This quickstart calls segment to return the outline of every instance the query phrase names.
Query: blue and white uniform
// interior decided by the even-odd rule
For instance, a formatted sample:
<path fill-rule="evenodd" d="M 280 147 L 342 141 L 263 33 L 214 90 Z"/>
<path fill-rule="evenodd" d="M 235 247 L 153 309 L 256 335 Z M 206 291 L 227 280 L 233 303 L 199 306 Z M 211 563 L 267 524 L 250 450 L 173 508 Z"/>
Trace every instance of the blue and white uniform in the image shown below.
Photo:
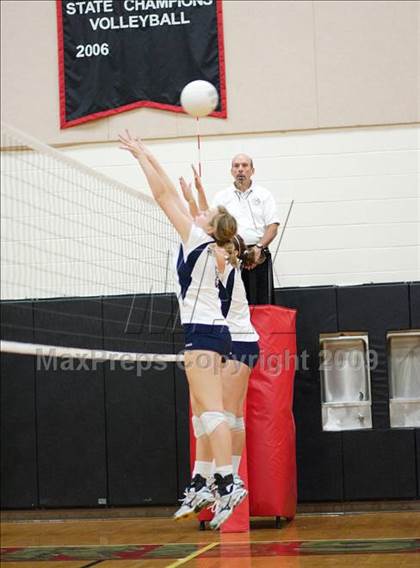
<path fill-rule="evenodd" d="M 232 353 L 231 358 L 239 361 L 247 365 L 252 368 L 256 364 L 259 354 L 258 335 L 251 322 L 250 313 L 245 290 L 241 275 L 240 269 L 227 264 L 223 274 L 219 278 L 219 295 L 222 301 L 222 313 L 226 320 L 232 339 Z"/>
<path fill-rule="evenodd" d="M 185 350 L 192 350 L 196 349 L 214 351 L 227 356 L 231 350 L 231 338 L 227 324 L 221 310 L 221 301 L 219 294 L 216 262 L 211 246 L 216 242 L 202 229 L 193 223 L 187 242 L 180 244 L 176 265 L 179 286 L 178 295 L 181 322 L 185 333 Z"/>

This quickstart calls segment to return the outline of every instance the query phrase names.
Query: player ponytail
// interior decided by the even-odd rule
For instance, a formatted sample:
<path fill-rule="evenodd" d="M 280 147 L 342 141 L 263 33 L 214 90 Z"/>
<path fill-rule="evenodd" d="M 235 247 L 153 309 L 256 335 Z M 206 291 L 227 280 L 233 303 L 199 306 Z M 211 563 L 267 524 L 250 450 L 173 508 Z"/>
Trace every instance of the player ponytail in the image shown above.
<path fill-rule="evenodd" d="M 255 250 L 251 247 L 247 247 L 242 237 L 238 234 L 233 237 L 233 243 L 237 252 L 238 258 L 241 261 L 242 267 L 247 268 L 254 265 L 256 261 L 255 260 Z"/>
<path fill-rule="evenodd" d="M 228 212 L 226 208 L 218 205 L 216 214 L 211 221 L 210 224 L 213 230 L 212 234 L 216 241 L 217 245 L 223 248 L 226 252 L 228 262 L 235 267 L 238 265 L 238 253 L 233 242 L 232 241 L 237 231 L 237 223 L 235 218 Z"/>

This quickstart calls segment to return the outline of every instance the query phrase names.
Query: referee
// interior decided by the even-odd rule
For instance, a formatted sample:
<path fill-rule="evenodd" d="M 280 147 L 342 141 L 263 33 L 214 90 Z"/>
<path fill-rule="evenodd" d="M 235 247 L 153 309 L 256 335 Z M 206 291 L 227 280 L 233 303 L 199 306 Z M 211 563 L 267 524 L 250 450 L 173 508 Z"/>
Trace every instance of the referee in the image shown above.
<path fill-rule="evenodd" d="M 223 205 L 236 218 L 238 225 L 238 232 L 242 237 L 248 247 L 254 249 L 256 263 L 247 270 L 242 270 L 242 276 L 247 294 L 248 304 L 274 304 L 272 259 L 268 246 L 277 235 L 279 222 L 275 200 L 271 193 L 265 188 L 255 184 L 252 179 L 254 168 L 252 158 L 245 154 L 238 154 L 232 160 L 231 173 L 234 179 L 233 185 L 215 195 L 212 206 Z"/>

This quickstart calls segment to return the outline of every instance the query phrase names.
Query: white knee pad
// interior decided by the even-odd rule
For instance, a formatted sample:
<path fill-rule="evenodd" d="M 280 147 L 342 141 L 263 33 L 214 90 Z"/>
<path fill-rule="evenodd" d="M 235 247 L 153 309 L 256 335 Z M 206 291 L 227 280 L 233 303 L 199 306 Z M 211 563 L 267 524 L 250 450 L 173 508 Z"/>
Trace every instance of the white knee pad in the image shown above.
<path fill-rule="evenodd" d="M 209 435 L 221 424 L 226 422 L 226 418 L 223 412 L 215 411 L 208 411 L 201 414 L 200 418 L 206 434 Z"/>
<path fill-rule="evenodd" d="M 235 429 L 236 421 L 236 417 L 233 413 L 226 411 L 224 411 L 224 414 L 226 418 L 226 420 L 230 429 L 233 430 Z"/>
<path fill-rule="evenodd" d="M 245 429 L 245 425 L 244 418 L 242 417 L 235 417 L 235 424 L 233 428 L 231 428 L 235 431 L 244 431 Z"/>
<path fill-rule="evenodd" d="M 205 435 L 206 433 L 204 427 L 200 418 L 196 416 L 192 416 L 192 424 L 195 438 L 197 439 Z"/>

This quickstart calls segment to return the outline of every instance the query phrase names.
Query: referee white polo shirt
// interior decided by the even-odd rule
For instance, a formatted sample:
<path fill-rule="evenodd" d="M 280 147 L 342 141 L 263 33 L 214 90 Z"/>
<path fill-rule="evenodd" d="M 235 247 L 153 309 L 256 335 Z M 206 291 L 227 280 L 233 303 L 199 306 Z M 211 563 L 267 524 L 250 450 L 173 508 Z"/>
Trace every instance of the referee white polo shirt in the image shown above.
<path fill-rule="evenodd" d="M 266 189 L 253 183 L 245 193 L 240 191 L 233 185 L 217 193 L 212 201 L 212 207 L 219 205 L 223 205 L 236 218 L 238 225 L 238 232 L 242 237 L 247 245 L 252 245 L 257 243 L 262 237 L 267 226 L 275 223 L 280 224 L 276 203 L 271 193 Z"/>

